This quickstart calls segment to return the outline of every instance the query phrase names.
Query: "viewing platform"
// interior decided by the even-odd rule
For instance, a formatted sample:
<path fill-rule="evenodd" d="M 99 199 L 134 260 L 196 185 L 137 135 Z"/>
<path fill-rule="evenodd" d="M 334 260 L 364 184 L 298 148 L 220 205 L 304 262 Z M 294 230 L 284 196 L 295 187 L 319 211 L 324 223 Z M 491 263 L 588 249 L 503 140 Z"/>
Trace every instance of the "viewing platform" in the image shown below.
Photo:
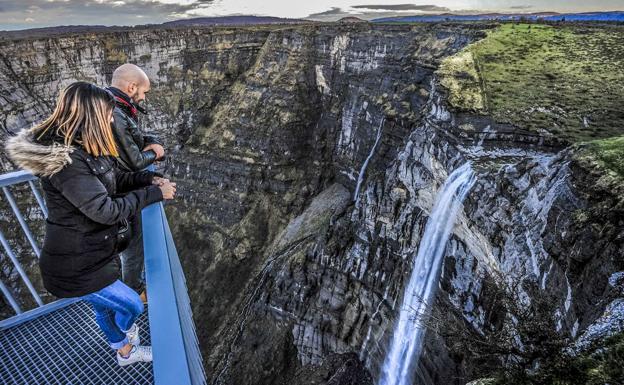
<path fill-rule="evenodd" d="M 4 233 L 0 230 L 0 242 L 3 248 L 1 259 L 9 259 L 26 290 L 21 295 L 31 295 L 38 306 L 26 311 L 9 284 L 0 280 L 3 299 L 14 311 L 15 315 L 0 322 L 0 384 L 154 384 L 167 385 L 206 384 L 206 379 L 184 276 L 162 203 L 155 203 L 142 210 L 142 218 L 146 282 L 149 292 L 148 305 L 138 321 L 143 345 L 151 345 L 153 350 L 153 363 L 137 363 L 124 367 L 119 366 L 115 358 L 115 351 L 109 347 L 105 338 L 95 322 L 93 311 L 87 302 L 76 299 L 63 299 L 45 304 L 21 264 L 21 256 L 16 255 Z M 40 249 L 11 191 L 12 186 L 27 183 L 43 215 L 47 218 L 47 209 L 37 186 L 37 177 L 25 171 L 17 171 L 0 175 L 0 184 L 6 200 L 22 230 L 11 233 L 10 237 L 25 237 L 31 249 L 25 250 L 39 257 Z"/>

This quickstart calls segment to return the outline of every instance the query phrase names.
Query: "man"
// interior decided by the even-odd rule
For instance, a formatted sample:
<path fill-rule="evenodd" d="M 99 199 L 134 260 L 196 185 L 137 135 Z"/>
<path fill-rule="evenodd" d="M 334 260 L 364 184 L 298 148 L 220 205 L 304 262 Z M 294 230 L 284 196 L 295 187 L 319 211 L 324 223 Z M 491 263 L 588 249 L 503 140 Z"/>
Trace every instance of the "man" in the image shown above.
<path fill-rule="evenodd" d="M 115 97 L 117 105 L 113 113 L 114 121 L 114 135 L 118 147 L 120 168 L 127 171 L 138 171 L 143 169 L 164 156 L 164 149 L 160 140 L 154 135 L 144 134 L 139 126 L 138 113 L 146 114 L 145 110 L 139 105 L 145 98 L 150 89 L 150 81 L 144 71 L 134 64 L 122 64 L 113 73 L 111 85 L 108 89 Z M 122 278 L 125 284 L 140 293 L 142 300 L 146 303 L 146 296 L 143 275 L 144 258 L 141 219 L 141 215 L 139 214 L 130 219 L 129 223 L 132 233 L 132 238 L 128 247 L 121 255 L 122 263 Z"/>

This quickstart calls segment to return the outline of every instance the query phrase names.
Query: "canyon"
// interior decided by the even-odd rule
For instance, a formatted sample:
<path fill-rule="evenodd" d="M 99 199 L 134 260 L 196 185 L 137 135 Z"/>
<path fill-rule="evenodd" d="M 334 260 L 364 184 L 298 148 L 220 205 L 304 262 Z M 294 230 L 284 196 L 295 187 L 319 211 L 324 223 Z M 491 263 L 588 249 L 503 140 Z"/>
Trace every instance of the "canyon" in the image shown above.
<path fill-rule="evenodd" d="M 428 305 L 432 316 L 423 321 L 423 350 L 413 370 L 418 384 L 463 384 L 487 375 L 489 369 L 467 349 L 457 349 L 453 332 L 485 337 L 509 323 L 494 294 L 500 287 L 520 283 L 517 296 L 522 304 L 536 303 L 547 294 L 552 331 L 584 349 L 624 329 L 624 184 L 617 172 L 607 169 L 586 145 L 546 130 L 538 130 L 488 112 L 479 72 L 449 70 L 449 60 L 462 59 L 467 49 L 501 27 L 495 23 L 455 24 L 326 24 L 196 28 L 142 29 L 0 40 L 0 142 L 49 114 L 60 88 L 80 79 L 106 86 L 117 65 L 130 61 L 143 67 L 153 83 L 142 125 L 163 137 L 169 157 L 157 167 L 178 184 L 179 197 L 165 208 L 185 273 L 209 384 L 372 384 L 378 381 L 401 311 L 406 289 L 436 200 L 450 174 L 468 162 L 476 178 L 459 209 L 442 252 L 437 293 Z M 41 232 L 42 214 L 34 203 L 25 212 L 31 227 Z M 3 265 L 2 279 L 25 293 L 9 264 Z M 36 259 L 22 252 L 21 260 L 36 276 Z M 13 224 L 9 214 L 2 214 L 2 229 L 5 234 Z M 614 125 L 603 138 L 624 134 L 623 126 Z M 14 169 L 3 151 L 0 162 L 3 171 Z M 514 353 L 499 352 L 499 365 Z M 516 324 L 518 339 L 523 342 L 522 325 Z M 12 240 L 19 251 L 21 240 Z"/>

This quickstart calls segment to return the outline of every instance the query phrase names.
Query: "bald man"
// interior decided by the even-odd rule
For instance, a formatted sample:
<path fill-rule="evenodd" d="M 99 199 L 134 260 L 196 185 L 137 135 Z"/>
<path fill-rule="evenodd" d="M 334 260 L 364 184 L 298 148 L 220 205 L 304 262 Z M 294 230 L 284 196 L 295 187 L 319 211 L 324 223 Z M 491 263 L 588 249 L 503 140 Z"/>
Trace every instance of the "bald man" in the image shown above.
<path fill-rule="evenodd" d="M 164 156 L 164 149 L 160 140 L 153 135 L 144 134 L 139 126 L 138 112 L 143 114 L 147 112 L 138 104 L 144 101 L 150 89 L 150 81 L 144 71 L 134 64 L 122 64 L 113 73 L 111 85 L 108 89 L 116 96 L 117 104 L 114 114 L 116 132 L 115 132 L 120 154 L 120 163 L 123 169 L 130 171 L 138 171 L 143 169 Z"/>
<path fill-rule="evenodd" d="M 138 104 L 144 100 L 150 89 L 150 81 L 144 71 L 134 64 L 122 64 L 113 73 L 111 85 L 108 89 L 116 98 L 116 107 L 114 111 L 114 134 L 117 144 L 119 155 L 118 160 L 121 168 L 127 171 L 140 171 L 164 156 L 164 150 L 161 141 L 154 135 L 145 134 L 140 128 L 138 113 L 146 114 L 146 111 Z M 132 236 L 129 246 L 122 253 L 122 278 L 125 283 L 142 295 L 142 300 L 146 302 L 145 286 L 143 276 L 144 257 L 143 248 L 141 218 L 140 214 L 129 220 Z"/>

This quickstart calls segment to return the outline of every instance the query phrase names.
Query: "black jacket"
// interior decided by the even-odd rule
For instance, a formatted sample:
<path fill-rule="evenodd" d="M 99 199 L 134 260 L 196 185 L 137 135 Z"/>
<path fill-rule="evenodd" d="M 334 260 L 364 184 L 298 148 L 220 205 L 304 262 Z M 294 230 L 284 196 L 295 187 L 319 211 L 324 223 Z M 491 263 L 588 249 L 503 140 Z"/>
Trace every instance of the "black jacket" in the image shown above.
<path fill-rule="evenodd" d="M 144 134 L 138 124 L 138 120 L 137 111 L 143 111 L 140 107 L 136 106 L 128 96 L 120 90 L 114 87 L 107 88 L 117 98 L 117 105 L 114 111 L 114 135 L 118 146 L 120 167 L 126 171 L 138 171 L 143 169 L 154 162 L 156 158 L 156 153 L 150 150 L 146 151 L 141 151 L 145 146 L 152 143 L 163 144 L 156 136 L 152 135 Z"/>
<path fill-rule="evenodd" d="M 49 215 L 46 221 L 46 233 L 39 262 L 44 285 L 47 290 L 58 297 L 76 297 L 88 294 L 104 288 L 120 277 L 117 244 L 117 234 L 120 222 L 138 213 L 143 207 L 163 199 L 161 190 L 150 182 L 156 173 L 148 171 L 131 173 L 118 170 L 116 158 L 107 156 L 93 157 L 81 147 L 66 147 L 60 143 L 46 142 L 35 142 L 28 130 L 22 130 L 19 135 L 8 140 L 7 149 L 12 159 L 20 166 L 40 176 Z"/>

